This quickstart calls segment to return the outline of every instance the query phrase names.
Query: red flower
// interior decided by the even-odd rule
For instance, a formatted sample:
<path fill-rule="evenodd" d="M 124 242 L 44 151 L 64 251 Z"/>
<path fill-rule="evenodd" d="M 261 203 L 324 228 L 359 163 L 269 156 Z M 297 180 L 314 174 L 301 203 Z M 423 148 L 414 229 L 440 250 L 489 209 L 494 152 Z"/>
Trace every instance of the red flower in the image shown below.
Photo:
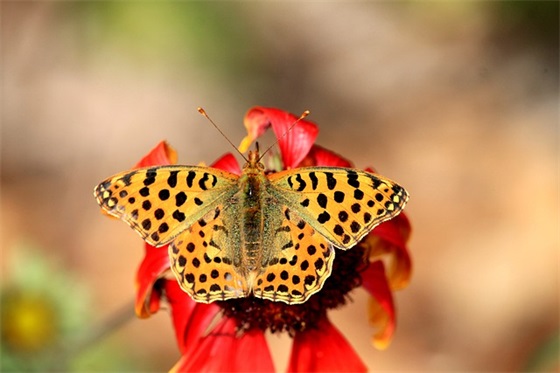
<path fill-rule="evenodd" d="M 390 342 L 395 326 L 394 304 L 391 291 L 406 286 L 410 277 L 411 263 L 406 246 L 411 226 L 403 213 L 395 218 L 378 226 L 355 247 L 346 251 L 338 250 L 331 275 L 322 289 L 303 304 L 290 305 L 251 297 L 207 304 L 197 303 L 181 290 L 173 275 L 168 275 L 169 259 L 166 247 L 156 248 L 146 244 L 146 254 L 137 273 L 136 313 L 141 317 L 148 317 L 159 310 L 161 300 L 165 299 L 170 306 L 178 344 L 182 357 L 171 371 L 208 372 L 274 371 L 271 355 L 264 337 L 264 331 L 288 332 L 294 339 L 288 370 L 292 372 L 344 371 L 365 372 L 367 368 L 353 349 L 327 317 L 327 310 L 345 304 L 348 292 L 361 285 L 371 294 L 369 317 L 372 324 L 379 329 L 372 341 L 377 348 L 385 348 Z M 246 148 L 271 126 L 278 140 L 284 169 L 313 165 L 351 167 L 352 163 L 333 152 L 313 144 L 319 129 L 312 122 L 301 120 L 289 133 L 285 132 L 298 119 L 294 115 L 275 109 L 256 107 L 248 111 L 244 122 L 249 134 L 243 141 L 241 148 Z M 177 158 L 174 150 L 162 141 L 137 166 L 173 164 Z M 226 154 L 210 166 L 238 174 L 242 171 L 232 154 Z"/>

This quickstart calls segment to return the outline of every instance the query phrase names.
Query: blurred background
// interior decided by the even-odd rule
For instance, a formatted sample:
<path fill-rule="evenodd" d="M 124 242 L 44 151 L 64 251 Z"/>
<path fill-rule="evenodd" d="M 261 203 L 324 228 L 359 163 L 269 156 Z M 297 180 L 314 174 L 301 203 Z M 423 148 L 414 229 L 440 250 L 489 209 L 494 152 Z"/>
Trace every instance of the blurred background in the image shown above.
<path fill-rule="evenodd" d="M 558 156 L 559 2 L 152 2 L 32 2 L 0 2 L 2 97 L 1 119 L 2 319 L 5 331 L 11 317 L 36 309 L 47 322 L 39 323 L 26 338 L 2 341 L 3 368 L 45 369 L 49 357 L 41 354 L 41 347 L 61 339 L 78 341 L 69 364 L 59 369 L 78 371 L 165 371 L 179 358 L 170 319 L 164 311 L 145 321 L 131 317 L 135 272 L 144 252 L 140 238 L 124 225 L 101 215 L 92 195 L 92 187 L 109 175 L 129 168 L 164 138 L 179 152 L 180 164 L 210 163 L 231 148 L 195 109 L 202 105 L 235 144 L 245 135 L 241 118 L 252 105 L 273 106 L 298 114 L 308 108 L 321 131 L 317 143 L 350 158 L 359 167 L 371 166 L 405 186 L 412 196 L 407 211 L 414 229 L 410 247 L 414 268 L 411 286 L 397 294 L 398 327 L 390 348 L 379 352 L 369 345 L 373 329 L 366 327 L 366 292 L 356 290 L 353 304 L 332 313 L 333 320 L 373 371 L 558 371 L 559 313 L 558 264 L 559 224 Z M 289 353 L 289 338 L 270 337 L 279 371 L 284 371 Z"/>

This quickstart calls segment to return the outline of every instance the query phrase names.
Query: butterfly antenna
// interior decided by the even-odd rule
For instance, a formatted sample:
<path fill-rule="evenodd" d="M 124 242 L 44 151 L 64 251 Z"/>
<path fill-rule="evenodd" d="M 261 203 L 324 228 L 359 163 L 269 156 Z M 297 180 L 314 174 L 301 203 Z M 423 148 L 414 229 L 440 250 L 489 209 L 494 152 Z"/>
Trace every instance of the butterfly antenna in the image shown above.
<path fill-rule="evenodd" d="M 305 110 L 296 121 L 292 124 L 290 126 L 274 143 L 270 146 L 260 155 L 259 160 L 260 161 L 266 153 L 288 134 L 295 126 L 295 125 L 310 114 L 310 110 Z"/>
<path fill-rule="evenodd" d="M 199 113 L 207 119 L 228 142 L 243 158 L 247 163 L 249 161 L 248 160 L 239 150 L 232 142 L 221 130 L 215 123 L 208 115 L 204 109 L 200 107 L 197 108 L 197 109 Z"/>

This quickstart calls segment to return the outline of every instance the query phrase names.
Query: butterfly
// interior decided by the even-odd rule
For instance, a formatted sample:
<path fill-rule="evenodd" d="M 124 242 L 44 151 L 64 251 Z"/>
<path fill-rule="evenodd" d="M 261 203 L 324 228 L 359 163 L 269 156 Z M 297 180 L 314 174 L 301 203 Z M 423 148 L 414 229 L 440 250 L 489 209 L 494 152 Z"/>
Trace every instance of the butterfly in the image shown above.
<path fill-rule="evenodd" d="M 123 220 L 149 244 L 158 247 L 168 244 L 171 268 L 183 290 L 196 301 L 206 303 L 250 296 L 293 304 L 303 303 L 312 295 L 320 290 L 331 272 L 336 248 L 344 250 L 352 248 L 377 225 L 394 217 L 401 212 L 409 198 L 405 189 L 394 182 L 380 175 L 356 169 L 331 167 L 304 167 L 266 174 L 258 150 L 249 152 L 241 176 L 210 167 L 172 165 L 142 168 L 116 174 L 95 187 L 94 194 L 99 204 L 107 213 Z"/>

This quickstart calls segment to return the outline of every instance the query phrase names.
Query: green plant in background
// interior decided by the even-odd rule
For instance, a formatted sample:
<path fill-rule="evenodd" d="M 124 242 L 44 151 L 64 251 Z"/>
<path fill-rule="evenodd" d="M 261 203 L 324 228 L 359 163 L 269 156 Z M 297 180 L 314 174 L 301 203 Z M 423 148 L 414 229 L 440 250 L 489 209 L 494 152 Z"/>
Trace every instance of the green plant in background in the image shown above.
<path fill-rule="evenodd" d="M 91 326 L 92 315 L 87 289 L 73 278 L 72 274 L 62 270 L 45 258 L 40 250 L 35 250 L 29 245 L 21 245 L 11 251 L 6 282 L 0 290 L 1 327 L 0 332 L 0 370 L 4 372 L 118 370 L 122 367 L 132 368 L 135 364 L 118 353 L 122 349 L 109 346 L 108 342 L 96 344 L 106 334 Z"/>
<path fill-rule="evenodd" d="M 237 4 L 228 3 L 188 2 L 87 2 L 83 3 L 70 3 L 62 5 L 73 18 L 78 17 L 84 24 L 83 28 L 88 46 L 97 45 L 99 49 L 84 51 L 90 54 L 97 54 L 101 51 L 127 58 L 132 58 L 135 64 L 149 68 L 157 67 L 167 69 L 171 65 L 184 68 L 191 65 L 224 79 L 252 71 L 254 75 L 254 67 L 260 65 L 258 38 L 254 37 L 242 8 Z"/>
<path fill-rule="evenodd" d="M 560 333 L 558 332 L 548 338 L 542 341 L 537 346 L 532 352 L 526 365 L 523 370 L 526 372 L 554 372 L 560 371 Z"/>

